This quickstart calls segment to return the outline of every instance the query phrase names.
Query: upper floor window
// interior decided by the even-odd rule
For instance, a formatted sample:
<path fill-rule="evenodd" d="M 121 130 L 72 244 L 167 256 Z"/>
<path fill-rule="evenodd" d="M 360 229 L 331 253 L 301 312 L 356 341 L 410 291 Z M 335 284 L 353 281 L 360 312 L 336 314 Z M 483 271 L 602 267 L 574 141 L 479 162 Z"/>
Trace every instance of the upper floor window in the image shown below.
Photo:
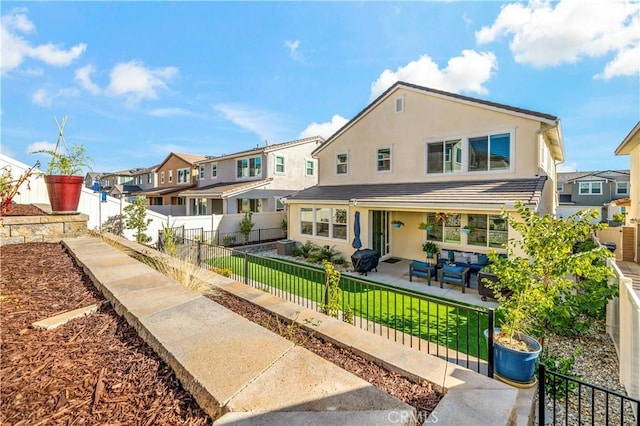
<path fill-rule="evenodd" d="M 275 197 L 275 207 L 276 211 L 283 211 L 285 210 L 285 206 L 283 202 L 281 197 Z"/>
<path fill-rule="evenodd" d="M 262 157 L 254 157 L 252 158 L 246 158 L 237 160 L 237 177 L 242 178 L 260 176 L 262 175 L 261 163 Z"/>
<path fill-rule="evenodd" d="M 314 160 L 306 160 L 305 163 L 305 176 L 314 176 L 315 174 L 315 165 L 313 161 Z"/>
<path fill-rule="evenodd" d="M 563 192 L 564 190 L 564 185 L 559 183 L 558 185 L 557 183 L 557 191 L 559 192 Z"/>
<path fill-rule="evenodd" d="M 160 174 L 160 178 L 161 184 L 164 184 L 165 182 L 165 173 L 163 170 Z"/>
<path fill-rule="evenodd" d="M 199 178 L 200 180 L 204 180 L 205 176 L 205 166 L 203 165 L 202 164 L 199 168 Z"/>
<path fill-rule="evenodd" d="M 152 173 L 147 173 L 147 183 L 150 184 L 152 183 Z"/>
<path fill-rule="evenodd" d="M 405 105 L 404 104 L 404 96 L 399 96 L 394 99 L 394 109 L 396 113 L 400 113 L 404 112 Z"/>
<path fill-rule="evenodd" d="M 387 147 L 377 149 L 376 160 L 376 171 L 391 171 L 391 148 Z"/>
<path fill-rule="evenodd" d="M 348 154 L 346 153 L 341 153 L 336 155 L 336 174 L 348 174 Z"/>
<path fill-rule="evenodd" d="M 213 162 L 212 164 L 211 162 L 211 177 L 213 178 L 217 178 L 217 162 Z"/>
<path fill-rule="evenodd" d="M 507 170 L 511 169 L 511 133 L 500 133 L 467 138 L 460 138 L 426 143 L 426 173 L 431 174 L 486 171 Z"/>
<path fill-rule="evenodd" d="M 285 157 L 281 156 L 276 156 L 275 159 L 275 172 L 280 174 L 284 174 L 285 172 Z"/>
<path fill-rule="evenodd" d="M 171 183 L 173 182 L 173 170 L 169 170 L 168 175 L 168 182 Z"/>
<path fill-rule="evenodd" d="M 579 182 L 579 195 L 598 195 L 602 194 L 602 182 Z"/>
<path fill-rule="evenodd" d="M 183 169 L 178 169 L 178 183 L 190 183 L 190 172 L 191 174 L 190 168 L 181 168 Z"/>
<path fill-rule="evenodd" d="M 616 182 L 616 194 L 619 195 L 625 195 L 629 194 L 629 182 Z"/>
<path fill-rule="evenodd" d="M 462 143 L 461 139 L 454 139 L 456 140 L 442 141 L 427 144 L 427 173 L 452 173 L 462 171 Z"/>
<path fill-rule="evenodd" d="M 510 134 L 501 134 L 471 138 L 469 140 L 469 171 L 481 171 L 508 170 L 510 167 Z"/>

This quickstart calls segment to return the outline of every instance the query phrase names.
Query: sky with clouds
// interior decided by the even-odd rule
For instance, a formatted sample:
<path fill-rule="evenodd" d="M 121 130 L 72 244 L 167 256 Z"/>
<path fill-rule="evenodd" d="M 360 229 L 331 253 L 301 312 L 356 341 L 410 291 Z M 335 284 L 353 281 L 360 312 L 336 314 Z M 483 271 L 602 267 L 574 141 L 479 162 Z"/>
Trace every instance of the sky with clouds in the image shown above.
<path fill-rule="evenodd" d="M 629 157 L 615 157 L 614 150 L 640 118 L 640 2 L 563 0 L 556 2 L 174 2 L 3 2 L 0 24 L 1 60 L 1 152 L 31 165 L 39 158 L 29 152 L 53 146 L 59 134 L 54 117 L 69 116 L 64 132 L 67 143 L 83 143 L 95 161 L 94 171 L 112 171 L 158 164 L 172 151 L 209 155 L 227 154 L 268 143 L 277 143 L 314 135 L 328 137 L 398 80 L 559 116 L 562 122 L 566 154 L 561 170 L 628 169 Z"/>

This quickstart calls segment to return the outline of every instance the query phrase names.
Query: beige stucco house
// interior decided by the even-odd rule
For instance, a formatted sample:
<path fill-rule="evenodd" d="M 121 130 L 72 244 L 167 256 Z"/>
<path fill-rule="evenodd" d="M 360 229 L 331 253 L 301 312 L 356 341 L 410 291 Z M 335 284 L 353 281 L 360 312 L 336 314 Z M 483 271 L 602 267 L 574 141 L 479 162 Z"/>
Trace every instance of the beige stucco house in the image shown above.
<path fill-rule="evenodd" d="M 556 184 L 556 165 L 565 159 L 560 121 L 556 116 L 405 83 L 399 81 L 377 98 L 312 153 L 319 163 L 319 185 L 287 198 L 289 209 L 289 237 L 300 242 L 311 241 L 317 244 L 333 246 L 348 257 L 353 253 L 354 215 L 360 213 L 362 247 L 376 249 L 382 257 L 423 258 L 422 243 L 428 239 L 436 242 L 440 248 L 482 253 L 501 246 L 511 235 L 499 215 L 503 207 L 512 210 L 516 200 L 521 200 L 536 212 L 554 214 L 557 203 Z M 420 222 L 436 221 L 436 213 L 446 213 L 447 219 L 430 231 L 419 230 Z M 470 224 L 474 231 L 467 235 L 460 228 Z M 397 220 L 405 224 L 397 229 L 391 222 Z"/>
<path fill-rule="evenodd" d="M 635 261 L 640 263 L 640 122 L 638 122 L 617 148 L 614 153 L 617 155 L 630 155 L 630 179 L 629 202 L 626 218 L 626 225 L 631 226 L 635 226 L 635 243 L 636 241 Z"/>
<path fill-rule="evenodd" d="M 281 198 L 303 189 L 316 185 L 318 181 L 317 162 L 311 154 L 325 139 L 317 136 L 275 144 L 267 144 L 252 149 L 215 157 L 208 157 L 197 162 L 198 186 L 181 192 L 180 195 L 186 199 L 186 215 L 233 214 L 247 211 L 258 212 L 272 212 L 284 210 Z"/>

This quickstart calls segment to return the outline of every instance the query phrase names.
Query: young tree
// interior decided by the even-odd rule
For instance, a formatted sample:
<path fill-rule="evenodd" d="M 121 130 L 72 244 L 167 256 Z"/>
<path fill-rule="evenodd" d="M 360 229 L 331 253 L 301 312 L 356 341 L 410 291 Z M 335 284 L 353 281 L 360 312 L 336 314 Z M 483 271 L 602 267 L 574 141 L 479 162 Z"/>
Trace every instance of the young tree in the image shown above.
<path fill-rule="evenodd" d="M 252 214 L 254 214 L 250 211 L 245 211 L 245 214 L 243 218 L 240 223 L 240 231 L 242 234 L 244 238 L 245 245 L 248 241 L 250 233 L 253 228 L 255 224 L 252 221 Z"/>
<path fill-rule="evenodd" d="M 583 210 L 563 220 L 549 215 L 540 216 L 532 213 L 528 207 L 519 202 L 515 206 L 519 220 L 503 211 L 502 215 L 512 229 L 519 233 L 522 238 L 509 240 L 507 258 L 501 257 L 494 252 L 490 253 L 490 270 L 499 277 L 498 283 L 484 283 L 496 292 L 500 305 L 497 311 L 503 331 L 510 339 L 516 333 L 527 333 L 539 338 L 544 346 L 544 336 L 549 332 L 566 335 L 579 334 L 587 328 L 595 311 L 605 306 L 608 300 L 617 294 L 617 286 L 608 286 L 607 278 L 613 274 L 605 259 L 612 255 L 606 248 L 597 245 L 585 246 L 583 242 L 590 239 L 593 231 L 604 228 L 605 224 L 591 224 L 591 220 L 599 218 L 595 210 Z M 512 291 L 511 296 L 503 297 L 499 291 L 506 288 Z M 525 256 L 517 256 L 515 252 L 522 252 Z M 584 249 L 576 249 L 582 244 Z"/>
<path fill-rule="evenodd" d="M 144 205 L 144 198 L 136 198 L 134 202 L 124 208 L 125 218 L 125 225 L 127 229 L 135 230 L 135 236 L 137 243 L 144 244 L 151 242 L 152 238 L 145 233 L 151 220 L 146 217 L 146 209 Z"/>

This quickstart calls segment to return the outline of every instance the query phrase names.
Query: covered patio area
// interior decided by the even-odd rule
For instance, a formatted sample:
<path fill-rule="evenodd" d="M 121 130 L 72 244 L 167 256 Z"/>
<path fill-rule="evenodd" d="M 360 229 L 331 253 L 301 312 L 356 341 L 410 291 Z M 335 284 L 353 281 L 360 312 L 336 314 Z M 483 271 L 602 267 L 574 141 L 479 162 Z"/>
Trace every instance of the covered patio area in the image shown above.
<path fill-rule="evenodd" d="M 377 272 L 375 270 L 368 272 L 366 276 L 359 274 L 351 269 L 342 273 L 383 284 L 440 298 L 472 305 L 490 308 L 497 308 L 498 302 L 488 297 L 486 301 L 482 301 L 481 297 L 478 293 L 477 275 L 471 272 L 470 279 L 470 288 L 466 288 L 466 292 L 462 293 L 460 286 L 447 283 L 443 284 L 443 288 L 440 288 L 440 284 L 437 279 L 432 278 L 430 287 L 427 283 L 427 279 L 423 278 L 413 277 L 413 281 L 409 281 L 409 267 L 411 260 L 391 257 L 390 259 L 382 260 L 378 263 Z"/>

